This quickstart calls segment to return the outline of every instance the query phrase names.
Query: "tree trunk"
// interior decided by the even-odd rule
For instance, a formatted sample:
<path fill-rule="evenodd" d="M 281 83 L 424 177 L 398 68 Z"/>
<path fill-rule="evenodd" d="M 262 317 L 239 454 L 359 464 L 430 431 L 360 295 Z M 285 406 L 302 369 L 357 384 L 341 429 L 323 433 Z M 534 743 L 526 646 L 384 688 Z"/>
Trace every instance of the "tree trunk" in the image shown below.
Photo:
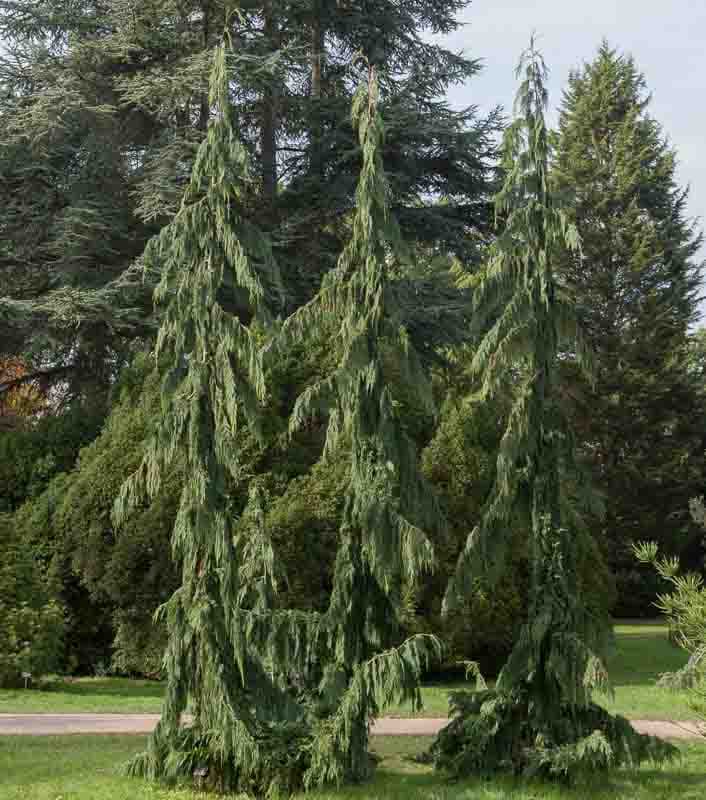
<path fill-rule="evenodd" d="M 262 129 L 261 136 L 263 187 L 265 198 L 274 199 L 277 189 L 277 158 L 276 145 L 277 123 L 277 108 L 278 92 L 275 78 L 272 77 L 269 85 L 265 91 L 263 99 Z M 273 50 L 277 48 L 277 28 L 272 7 L 272 0 L 268 0 L 265 4 L 265 15 L 264 32 L 269 48 Z"/>
<path fill-rule="evenodd" d="M 314 9 L 314 16 L 312 26 L 312 65 L 311 94 L 313 99 L 319 100 L 321 96 L 322 82 L 322 65 L 324 54 L 324 34 L 321 16 L 321 11 L 320 4 L 316 3 Z"/>
<path fill-rule="evenodd" d="M 207 129 L 210 116 L 209 93 L 206 91 L 201 94 L 199 106 L 199 115 L 198 126 L 199 130 L 204 131 Z M 202 23 L 203 41 L 204 50 L 208 50 L 210 41 L 210 4 L 211 0 L 204 0 L 202 7 L 203 15 Z"/>
<path fill-rule="evenodd" d="M 312 116 L 310 136 L 311 140 L 311 168 L 314 173 L 320 175 L 322 171 L 322 155 L 323 124 L 321 112 L 322 77 L 324 54 L 324 27 L 322 23 L 321 2 L 315 2 L 313 10 L 312 31 L 312 57 L 311 90 Z"/>

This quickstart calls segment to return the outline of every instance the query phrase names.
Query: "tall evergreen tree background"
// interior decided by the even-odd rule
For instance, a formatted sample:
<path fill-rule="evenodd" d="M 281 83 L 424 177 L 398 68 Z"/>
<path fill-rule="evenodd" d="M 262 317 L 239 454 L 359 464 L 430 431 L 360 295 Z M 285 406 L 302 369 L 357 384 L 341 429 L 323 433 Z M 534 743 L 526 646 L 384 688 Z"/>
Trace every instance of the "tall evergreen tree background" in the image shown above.
<path fill-rule="evenodd" d="M 3 352 L 31 352 L 38 367 L 50 362 L 57 378 L 80 393 L 104 391 L 130 353 L 131 344 L 154 332 L 150 297 L 157 275 L 144 284 L 134 266 L 149 238 L 174 215 L 212 110 L 206 100 L 210 52 L 221 36 L 229 9 L 238 8 L 229 21 L 238 56 L 231 80 L 232 98 L 240 120 L 240 130 L 263 192 L 249 211 L 271 235 L 292 297 L 290 310 L 312 297 L 324 272 L 335 264 L 345 239 L 345 219 L 352 206 L 360 163 L 348 114 L 353 90 L 364 75 L 352 56 L 359 51 L 386 68 L 387 154 L 397 210 L 406 236 L 430 246 L 466 252 L 478 246 L 465 230 L 487 230 L 487 183 L 491 174 L 497 116 L 481 117 L 473 108 L 454 112 L 443 99 L 446 86 L 473 76 L 479 65 L 423 40 L 422 30 L 452 31 L 459 0 L 417 3 L 347 3 L 345 13 L 333 2 L 288 3 L 277 0 L 242 5 L 206 0 L 176 5 L 169 0 L 149 2 L 74 3 L 17 1 L 2 7 L 0 26 L 5 52 L 0 63 L 2 138 L 2 286 Z"/>
<path fill-rule="evenodd" d="M 646 569 L 636 568 L 630 544 L 644 536 L 659 543 L 666 553 L 682 557 L 691 568 L 703 564 L 701 536 L 688 511 L 690 498 L 701 492 L 704 470 L 704 407 L 698 384 L 688 367 L 690 330 L 697 320 L 703 268 L 697 257 L 702 238 L 686 211 L 687 191 L 678 186 L 675 175 L 677 156 L 658 122 L 650 116 L 646 80 L 630 57 L 623 56 L 604 42 L 593 62 L 571 75 L 561 108 L 553 177 L 558 190 L 572 192 L 573 201 L 568 213 L 582 240 L 581 253 L 567 253 L 558 272 L 574 303 L 585 334 L 598 359 L 595 386 L 579 380 L 567 391 L 572 421 L 598 488 L 604 493 L 606 517 L 594 526 L 618 580 L 617 614 L 628 617 L 650 615 L 657 584 Z"/>

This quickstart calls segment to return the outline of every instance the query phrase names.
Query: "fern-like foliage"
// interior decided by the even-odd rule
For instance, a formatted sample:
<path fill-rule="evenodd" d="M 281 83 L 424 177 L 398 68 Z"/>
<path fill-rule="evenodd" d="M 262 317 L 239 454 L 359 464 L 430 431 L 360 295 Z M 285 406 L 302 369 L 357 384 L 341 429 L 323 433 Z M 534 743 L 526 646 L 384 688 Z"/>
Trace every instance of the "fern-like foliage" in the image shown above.
<path fill-rule="evenodd" d="M 479 576 L 491 582 L 503 565 L 509 541 L 510 515 L 519 502 L 528 502 L 532 516 L 531 548 L 532 579 L 528 619 L 493 691 L 454 698 L 454 720 L 440 734 L 432 750 L 437 765 L 456 774 L 503 771 L 569 777 L 577 771 L 668 756 L 673 750 L 669 745 L 637 735 L 626 720 L 612 717 L 592 702 L 592 691 L 607 688 L 607 676 L 599 656 L 607 633 L 607 621 L 592 614 L 580 597 L 576 572 L 576 538 L 587 533 L 574 519 L 578 491 L 585 482 L 574 457 L 573 437 L 558 402 L 558 360 L 568 351 L 590 374 L 591 356 L 554 279 L 553 266 L 562 248 L 579 249 L 577 231 L 568 224 L 549 181 L 550 143 L 544 115 L 547 100 L 544 62 L 533 43 L 520 62 L 517 76 L 523 76 L 517 97 L 515 122 L 507 129 L 504 145 L 505 183 L 496 198 L 497 213 L 506 221 L 484 275 L 475 284 L 474 309 L 489 316 L 489 327 L 476 352 L 472 366 L 481 381 L 482 395 L 491 396 L 512 370 L 516 376 L 513 402 L 497 459 L 497 480 L 479 526 L 471 533 L 447 592 L 446 607 L 470 589 Z"/>

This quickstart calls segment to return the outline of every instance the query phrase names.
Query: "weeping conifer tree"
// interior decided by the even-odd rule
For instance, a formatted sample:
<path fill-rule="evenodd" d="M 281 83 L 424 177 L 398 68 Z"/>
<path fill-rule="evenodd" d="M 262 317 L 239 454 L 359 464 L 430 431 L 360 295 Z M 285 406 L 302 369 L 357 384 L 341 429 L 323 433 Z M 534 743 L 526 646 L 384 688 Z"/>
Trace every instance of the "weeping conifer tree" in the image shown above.
<path fill-rule="evenodd" d="M 186 478 L 172 536 L 173 552 L 182 569 L 181 586 L 161 611 L 170 630 L 166 657 L 167 689 L 162 718 L 144 753 L 131 764 L 133 775 L 175 779 L 204 769 L 214 787 L 272 795 L 325 784 L 361 780 L 369 776 L 368 723 L 386 704 L 404 699 L 420 705 L 419 680 L 427 660 L 440 654 L 435 637 L 413 637 L 400 644 L 401 591 L 433 564 L 432 546 L 422 529 L 442 522 L 417 467 L 417 455 L 396 414 L 383 369 L 385 348 L 398 359 L 407 382 L 431 411 L 431 393 L 418 356 L 407 339 L 390 276 L 405 256 L 399 231 L 388 210 L 389 194 L 380 157 L 384 126 L 377 112 L 376 76 L 356 94 L 353 113 L 364 157 L 350 242 L 315 299 L 286 322 L 278 343 L 302 341 L 322 325 L 333 327 L 338 366 L 333 374 L 307 390 L 296 404 L 291 426 L 295 430 L 310 414 L 329 414 L 325 457 L 340 446 L 351 450 L 350 473 L 330 605 L 323 615 L 276 608 L 277 559 L 263 523 L 262 504 L 253 485 L 250 504 L 239 518 L 229 502 L 229 484 L 240 479 L 236 436 L 244 424 L 258 431 L 265 383 L 260 331 L 279 279 L 267 242 L 239 211 L 248 200 L 249 171 L 246 154 L 235 135 L 228 97 L 225 48 L 218 50 L 212 78 L 211 102 L 217 112 L 199 149 L 180 212 L 148 247 L 144 260 L 163 271 L 155 301 L 164 308 L 156 355 L 163 378 L 163 412 L 140 469 L 124 486 L 115 511 L 119 521 L 137 505 L 155 496 L 170 464 L 180 458 Z M 187 704 L 194 717 L 190 727 L 180 725 Z"/>
<path fill-rule="evenodd" d="M 175 219 L 147 246 L 145 261 L 163 272 L 154 298 L 163 315 L 155 352 L 162 379 L 163 410 L 140 468 L 123 487 L 115 508 L 118 522 L 139 504 L 155 497 L 172 464 L 180 464 L 184 479 L 172 536 L 173 556 L 181 568 L 181 586 L 159 612 L 168 624 L 168 644 L 164 662 L 167 682 L 162 718 L 145 751 L 132 762 L 131 773 L 152 778 L 190 777 L 197 770 L 217 789 L 263 792 L 289 791 L 301 784 L 304 760 L 305 712 L 286 685 L 284 663 L 297 664 L 286 648 L 301 625 L 296 616 L 273 611 L 275 556 L 262 524 L 257 491 L 253 486 L 251 504 L 240 517 L 231 508 L 228 487 L 239 480 L 238 435 L 244 425 L 257 431 L 265 390 L 261 351 L 254 325 L 265 323 L 280 281 L 268 242 L 243 214 L 254 185 L 246 151 L 237 138 L 228 95 L 227 48 L 217 49 L 212 76 L 210 103 L 216 112 L 195 160 L 190 181 Z M 180 718 L 188 706 L 194 723 L 184 728 Z"/>
<path fill-rule="evenodd" d="M 350 239 L 335 269 L 327 275 L 316 298 L 293 315 L 284 326 L 282 342 L 302 342 L 325 326 L 336 354 L 336 368 L 297 399 L 291 422 L 293 430 L 322 413 L 328 420 L 323 459 L 344 448 L 351 457 L 330 603 L 319 628 L 325 659 L 317 690 L 320 720 L 311 748 L 311 763 L 305 781 L 307 786 L 362 780 L 369 776 L 368 721 L 393 701 L 408 700 L 420 705 L 419 678 L 429 659 L 439 657 L 439 643 L 433 636 L 415 636 L 401 644 L 400 614 L 403 590 L 433 565 L 433 549 L 426 532 L 443 524 L 437 505 L 419 470 L 417 454 L 397 412 L 383 366 L 386 358 L 395 364 L 411 396 L 431 413 L 434 407 L 429 382 L 401 320 L 401 309 L 392 278 L 408 258 L 397 223 L 389 211 L 390 191 L 381 161 L 385 127 L 378 111 L 378 80 L 374 69 L 370 70 L 368 85 L 358 89 L 353 102 L 353 123 L 357 128 L 363 160 Z"/>
<path fill-rule="evenodd" d="M 482 394 L 490 398 L 510 371 L 515 373 L 515 395 L 498 455 L 496 483 L 479 526 L 471 533 L 447 592 L 446 605 L 451 606 L 479 577 L 492 582 L 501 567 L 510 536 L 510 515 L 518 503 L 526 502 L 531 512 L 531 592 L 528 619 L 494 689 L 452 696 L 453 718 L 432 747 L 436 765 L 458 776 L 503 771 L 570 778 L 576 771 L 668 757 L 674 748 L 653 738 L 638 735 L 625 718 L 612 716 L 592 701 L 592 690 L 607 688 L 607 676 L 600 657 L 609 621 L 595 617 L 583 602 L 576 576 L 577 536 L 588 535 L 577 522 L 577 500 L 585 483 L 574 455 L 573 437 L 559 405 L 557 386 L 559 359 L 570 354 L 590 373 L 590 354 L 554 276 L 554 265 L 563 248 L 578 250 L 580 244 L 549 184 L 550 143 L 544 116 L 547 100 L 546 67 L 533 42 L 518 66 L 518 77 L 524 72 L 516 103 L 516 121 L 508 128 L 504 142 L 505 183 L 496 198 L 496 212 L 506 222 L 488 265 L 475 289 L 474 308 L 490 325 L 475 354 L 472 367 L 481 380 Z"/>

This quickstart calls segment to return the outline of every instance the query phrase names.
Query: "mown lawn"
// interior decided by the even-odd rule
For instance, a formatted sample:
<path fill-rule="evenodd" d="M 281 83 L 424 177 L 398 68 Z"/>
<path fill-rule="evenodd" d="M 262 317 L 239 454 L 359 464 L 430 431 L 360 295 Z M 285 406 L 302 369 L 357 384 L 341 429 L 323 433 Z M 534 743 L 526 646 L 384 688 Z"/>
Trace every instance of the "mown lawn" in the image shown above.
<path fill-rule="evenodd" d="M 688 707 L 686 693 L 666 690 L 656 685 L 656 679 L 661 673 L 677 671 L 687 663 L 687 654 L 669 642 L 666 625 L 640 623 L 616 626 L 616 648 L 608 664 L 610 677 L 615 691 L 615 700 L 600 698 L 601 702 L 609 709 L 634 719 L 669 719 L 679 721 L 693 719 L 694 714 Z"/>
<path fill-rule="evenodd" d="M 373 783 L 337 791 L 325 791 L 308 796 L 324 800 L 484 800 L 700 800 L 706 797 L 706 744 L 690 744 L 682 747 L 682 757 L 678 762 L 660 767 L 648 765 L 638 770 L 617 770 L 608 776 L 582 781 L 576 788 L 564 788 L 533 781 L 496 780 L 492 781 L 474 780 L 451 784 L 428 767 L 411 762 L 411 757 L 427 748 L 431 740 L 423 737 L 381 737 L 374 741 L 374 749 L 383 758 Z M 0 737 L 0 800 L 170 800 L 206 800 L 209 796 L 186 789 L 169 789 L 120 775 L 120 768 L 128 758 L 143 746 L 144 738 L 135 736 L 68 736 L 64 737 Z"/>
<path fill-rule="evenodd" d="M 81 678 L 79 679 L 58 679 L 40 688 L 9 690 L 0 690 L 0 713 L 156 713 L 160 711 L 164 685 L 156 681 L 134 680 L 119 678 Z"/>
<path fill-rule="evenodd" d="M 646 622 L 631 624 L 620 624 L 615 626 L 615 645 L 608 662 L 609 672 L 615 695 L 613 699 L 598 695 L 596 700 L 611 710 L 633 719 L 682 721 L 691 719 L 695 716 L 688 707 L 685 693 L 666 690 L 656 685 L 656 680 L 661 673 L 674 671 L 684 666 L 687 660 L 686 653 L 669 643 L 667 625 Z M 447 693 L 450 688 L 462 688 L 461 684 L 424 687 L 424 716 L 439 717 L 447 714 Z M 410 716 L 410 709 L 399 708 L 389 712 L 394 715 Z"/>
<path fill-rule="evenodd" d="M 617 624 L 615 649 L 609 661 L 609 669 L 615 692 L 615 699 L 597 698 L 611 709 L 634 719 L 657 719 L 688 720 L 694 716 L 687 706 L 685 694 L 671 692 L 656 686 L 655 682 L 660 673 L 677 669 L 686 662 L 686 654 L 668 643 L 666 626 L 652 623 Z M 108 678 L 87 678 L 73 681 L 58 681 L 49 690 L 33 690 L 0 691 L 0 713 L 159 713 L 163 686 L 156 682 Z M 425 685 L 423 692 L 425 706 L 423 716 L 445 717 L 448 709 L 448 691 L 462 684 Z M 398 707 L 390 710 L 392 716 L 411 716 L 411 708 Z"/>

